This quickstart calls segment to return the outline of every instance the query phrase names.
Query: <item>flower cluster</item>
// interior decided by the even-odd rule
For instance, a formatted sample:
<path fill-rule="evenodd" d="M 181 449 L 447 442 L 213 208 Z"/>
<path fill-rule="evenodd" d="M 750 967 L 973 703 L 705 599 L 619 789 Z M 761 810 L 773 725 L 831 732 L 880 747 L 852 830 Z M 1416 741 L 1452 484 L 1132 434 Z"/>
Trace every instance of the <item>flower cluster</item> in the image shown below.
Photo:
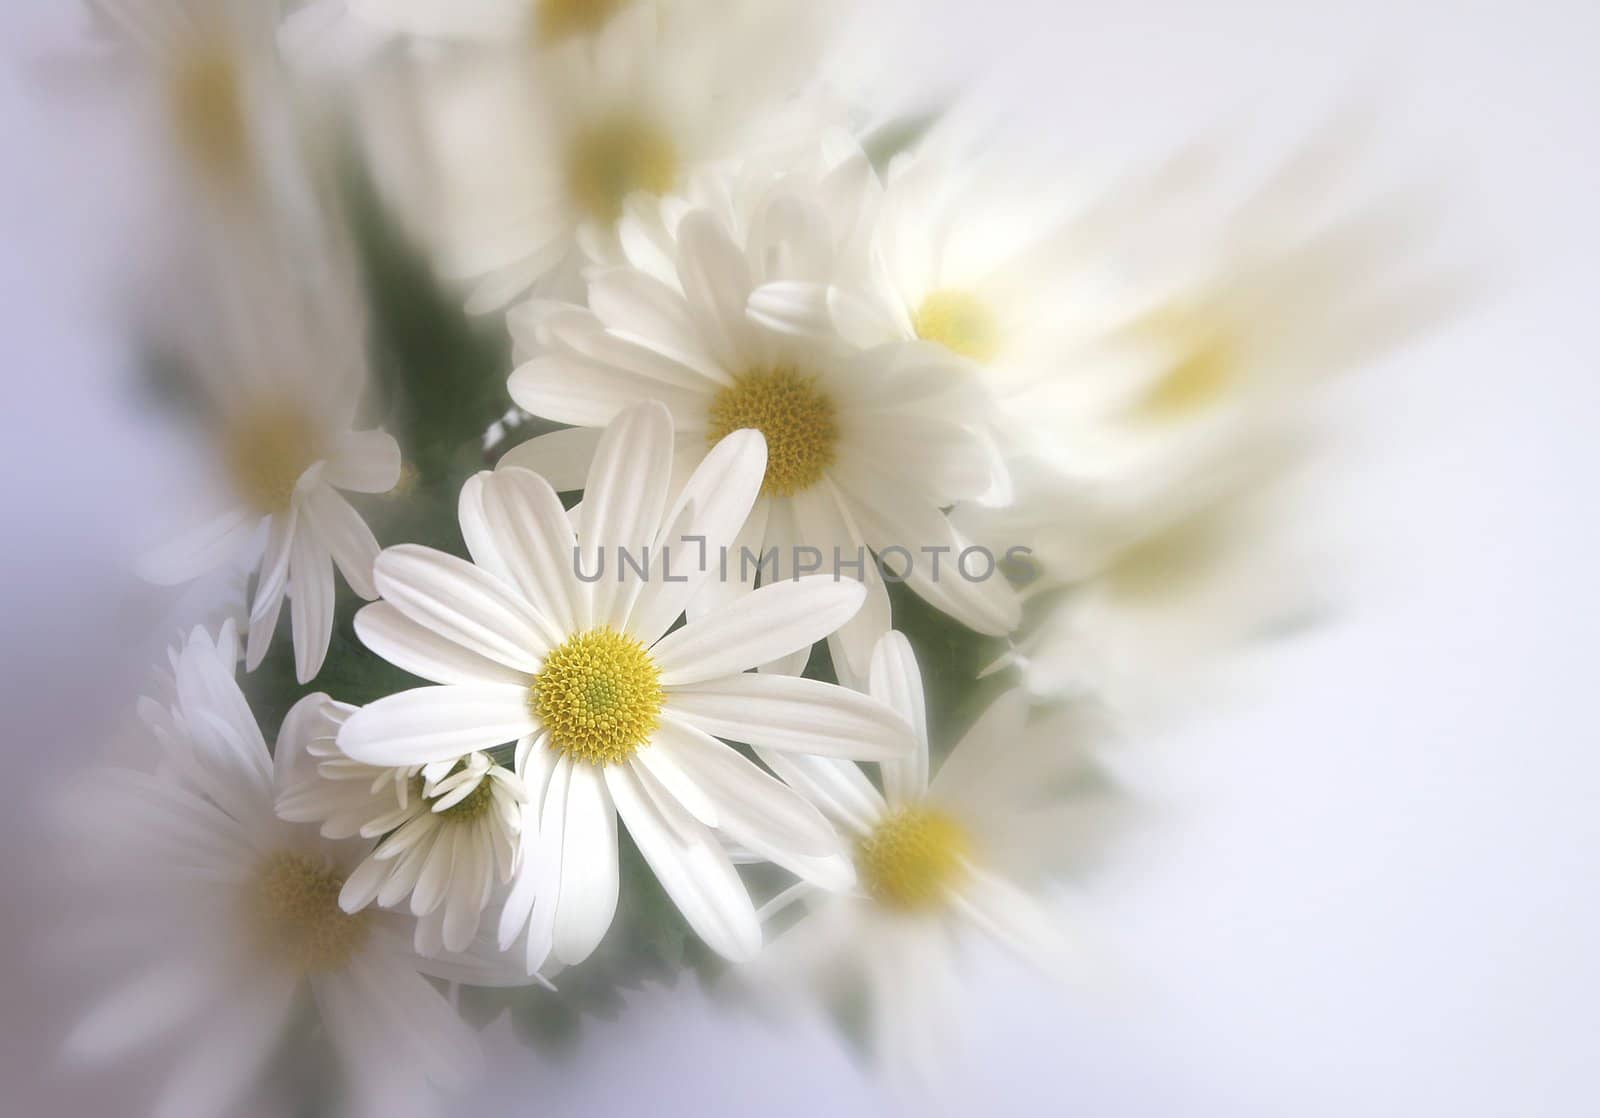
<path fill-rule="evenodd" d="M 158 1112 L 205 1116 L 252 1096 L 306 988 L 356 1111 L 392 1114 L 472 1071 L 475 1040 L 430 978 L 498 994 L 517 1016 L 556 1012 L 589 970 L 619 984 L 678 965 L 733 969 L 742 986 L 815 1004 L 843 987 L 869 994 L 872 1050 L 890 1075 L 926 1084 L 939 1070 L 957 939 L 984 935 L 1058 977 L 1083 968 L 1050 898 L 1118 815 L 1103 751 L 1109 717 L 1275 618 L 1289 510 L 1279 495 L 1304 447 L 1321 380 L 1405 335 L 1430 309 L 1427 279 L 1403 274 L 1389 215 L 1327 205 L 1292 167 L 1238 194 L 1155 166 L 1089 190 L 1059 167 L 1032 176 L 997 154 L 959 107 L 919 136 L 881 126 L 836 48 L 845 9 L 813 0 L 314 0 L 89 0 L 104 42 L 144 84 L 169 178 L 157 220 L 169 244 L 148 317 L 175 367 L 201 451 L 185 529 L 142 558 L 152 581 L 234 587 L 227 621 L 188 615 L 167 676 L 138 709 L 150 748 L 112 760 L 84 800 L 107 896 L 126 902 L 131 979 L 111 990 L 70 1039 L 75 1055 L 112 1056 L 190 1029 Z"/>

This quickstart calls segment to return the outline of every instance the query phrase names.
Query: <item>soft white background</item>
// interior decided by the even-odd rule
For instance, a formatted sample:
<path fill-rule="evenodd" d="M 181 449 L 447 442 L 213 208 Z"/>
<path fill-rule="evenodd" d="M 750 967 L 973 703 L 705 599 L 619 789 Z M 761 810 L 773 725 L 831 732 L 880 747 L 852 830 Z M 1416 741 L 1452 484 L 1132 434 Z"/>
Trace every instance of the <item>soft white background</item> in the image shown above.
<path fill-rule="evenodd" d="M 1112 967 L 1097 990 L 1062 997 L 998 956 L 974 959 L 966 1046 L 952 1068 L 952 1112 L 1104 1115 L 1581 1116 L 1599 1112 L 1600 764 L 1593 697 L 1600 598 L 1593 490 L 1600 471 L 1600 371 L 1596 343 L 1600 140 L 1594 4 L 1347 0 L 1338 3 L 1007 0 L 923 0 L 897 29 L 934 75 L 995 70 L 1018 124 L 1098 148 L 1124 136 L 1172 137 L 1301 102 L 1314 109 L 1343 91 L 1383 88 L 1393 132 L 1444 167 L 1458 203 L 1454 238 L 1492 281 L 1487 302 L 1441 335 L 1372 371 L 1352 411 L 1363 427 L 1335 494 L 1306 514 L 1337 525 L 1344 611 L 1251 671 L 1234 704 L 1173 739 L 1130 743 L 1129 767 L 1152 806 L 1146 830 L 1081 904 Z M 126 414 L 105 266 L 134 250 L 119 231 L 131 187 L 127 142 L 41 96 L 38 83 L 82 78 L 10 67 L 0 74 L 0 217 L 7 230 L 0 268 L 6 435 L 0 442 L 0 666 L 6 881 L 35 849 L 22 809 L 55 781 L 100 715 L 95 697 L 131 668 L 115 639 L 113 560 L 132 526 L 161 499 L 148 424 Z M 789 1034 L 708 1012 L 695 992 L 651 993 L 559 1070 L 505 1047 L 500 1080 L 471 1113 L 872 1114 L 889 1106 L 823 1030 Z M 53 984 L 0 941 L 2 1077 L 27 1114 L 52 1042 Z M 20 60 L 66 22 L 60 3 L 6 4 L 0 50 Z M 0 934 L 19 943 L 33 914 L 7 899 Z"/>

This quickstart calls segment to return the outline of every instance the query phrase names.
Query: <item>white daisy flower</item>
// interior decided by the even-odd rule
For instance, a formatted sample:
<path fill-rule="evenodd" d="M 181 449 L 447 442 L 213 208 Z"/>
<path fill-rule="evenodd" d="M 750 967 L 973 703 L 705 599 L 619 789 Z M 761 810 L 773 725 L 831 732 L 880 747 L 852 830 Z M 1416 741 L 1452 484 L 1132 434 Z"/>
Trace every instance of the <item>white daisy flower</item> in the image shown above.
<path fill-rule="evenodd" d="M 303 199 L 295 127 L 276 49 L 279 5 L 251 0 L 85 0 L 96 26 L 122 58 L 132 60 L 134 103 L 150 112 L 173 152 L 185 182 L 201 186 L 201 197 L 224 206 L 273 198 L 273 205 L 256 207 L 265 212 Z"/>
<path fill-rule="evenodd" d="M 1063 594 L 1018 650 L 1032 686 L 1041 691 L 1079 685 L 1141 702 L 1196 667 L 1215 667 L 1217 650 L 1298 622 L 1317 608 L 1315 525 L 1296 513 L 1308 498 L 1300 474 L 1312 450 L 1321 448 L 1328 382 L 1416 338 L 1460 300 L 1429 245 L 1438 225 L 1413 192 L 1374 197 L 1342 190 L 1353 146 L 1348 130 L 1332 129 L 1238 193 L 1233 182 L 1195 183 L 1161 197 L 1142 226 L 1124 229 L 1102 246 L 1118 263 L 1120 304 L 1053 377 L 1035 377 L 1003 400 L 1017 491 L 1010 508 L 963 506 L 952 517 L 979 540 L 1029 546 L 1039 576 L 1031 590 Z"/>
<path fill-rule="evenodd" d="M 426 955 L 465 950 L 477 935 L 481 915 L 498 885 L 508 884 L 516 867 L 525 791 L 519 778 L 481 752 L 424 766 L 382 769 L 352 760 L 337 750 L 338 729 L 356 708 L 329 700 L 320 709 L 320 722 L 312 731 L 306 751 L 313 762 L 299 782 L 282 790 L 277 803 L 278 814 L 287 821 L 320 823 L 324 838 L 383 838 L 345 883 L 339 898 L 344 910 L 355 913 L 373 903 L 392 908 L 409 896 L 411 913 L 417 917 L 416 950 Z"/>
<path fill-rule="evenodd" d="M 580 262 L 618 258 L 617 222 L 629 210 L 653 216 L 661 201 L 686 192 L 699 173 L 723 162 L 793 145 L 814 131 L 823 109 L 817 100 L 795 98 L 816 76 L 814 43 L 824 22 L 814 4 L 756 2 L 706 3 L 701 0 L 543 0 L 528 10 L 534 48 L 519 33 L 508 47 L 464 50 L 402 60 L 369 86 L 367 141 L 384 187 L 448 276 L 475 282 L 468 306 L 479 311 L 498 309 L 536 284 L 572 286 Z"/>
<path fill-rule="evenodd" d="M 569 517 L 547 481 L 526 470 L 479 473 L 462 491 L 461 520 L 473 563 L 421 547 L 388 548 L 379 558 L 375 575 L 384 600 L 359 613 L 356 628 L 370 649 L 436 684 L 379 700 L 350 716 L 338 736 L 340 750 L 354 759 L 386 768 L 425 765 L 516 741 L 516 766 L 532 801 L 522 831 L 522 863 L 499 927 L 504 947 L 523 934 L 529 973 L 553 958 L 569 966 L 587 958 L 613 921 L 618 889 L 617 816 L 689 924 L 711 947 L 729 958 L 749 958 L 762 941 L 753 906 L 717 834 L 826 888 L 848 887 L 853 875 L 833 830 L 814 807 L 717 738 L 769 750 L 883 759 L 910 749 L 910 730 L 896 713 L 870 698 L 818 681 L 750 674 L 745 670 L 807 645 L 850 619 L 865 597 L 858 584 L 819 577 L 776 584 L 672 630 L 698 585 L 716 574 L 716 559 L 696 560 L 700 539 L 711 556 L 738 534 L 761 484 L 766 454 L 758 433 L 735 432 L 713 449 L 669 509 L 672 421 L 662 404 L 644 404 L 625 411 L 608 427 L 593 460 L 581 509 Z M 619 558 L 624 552 L 650 572 L 641 578 Z"/>
<path fill-rule="evenodd" d="M 272 757 L 233 675 L 238 640 L 227 622 L 216 641 L 197 629 L 177 657 L 176 702 L 157 728 L 161 760 L 153 771 L 109 767 L 75 793 L 72 805 L 95 894 L 95 917 L 81 930 L 97 943 L 78 952 L 79 964 L 119 961 L 132 970 L 77 1026 L 65 1043 L 70 1058 L 96 1062 L 139 1055 L 167 1041 L 181 1052 L 151 1112 L 172 1118 L 200 1118 L 248 1110 L 268 1064 L 287 1036 L 306 992 L 348 1083 L 357 1114 L 416 1113 L 430 1097 L 429 1084 L 456 1087 L 469 1081 L 480 1060 L 474 1037 L 426 976 L 501 985 L 517 977 L 473 956 L 424 961 L 411 950 L 409 918 L 376 911 L 347 914 L 337 904 L 342 884 L 369 844 L 325 841 L 313 829 L 282 822 L 274 813 L 275 792 L 305 760 L 308 731 L 320 721 L 321 695 L 308 698 L 289 712 Z"/>
<path fill-rule="evenodd" d="M 971 544 L 950 524 L 944 509 L 992 488 L 994 461 L 988 442 L 971 420 L 986 413 L 983 392 L 966 370 L 926 346 L 887 346 L 858 352 L 829 339 L 774 331 L 752 321 L 744 311 L 750 294 L 775 276 L 831 272 L 871 204 L 871 171 L 858 149 L 802 190 L 787 182 L 714 211 L 698 208 L 683 217 L 666 245 L 640 233 L 626 238 L 632 266 L 591 272 L 587 308 L 535 302 L 511 314 L 521 364 L 509 379 L 510 395 L 527 411 L 560 422 L 593 429 L 639 399 L 660 400 L 671 410 L 677 436 L 674 470 L 681 478 L 729 431 L 761 430 L 769 451 L 759 500 L 736 545 L 756 556 L 776 549 L 779 578 L 818 555 L 821 568 L 862 580 L 869 597 L 861 615 L 829 640 L 836 668 L 845 682 L 863 679 L 874 642 L 890 628 L 888 595 L 870 550 L 926 600 L 975 631 L 1004 635 L 1018 624 L 1019 604 L 1003 576 L 966 554 Z M 539 470 L 564 489 L 577 483 L 594 435 L 565 430 L 513 448 L 504 462 Z M 754 585 L 757 564 L 738 562 L 737 578 L 708 586 L 704 606 L 725 602 Z M 803 648 L 781 668 L 799 672 L 807 654 Z"/>
<path fill-rule="evenodd" d="M 808 911 L 778 936 L 748 974 L 760 984 L 813 999 L 865 989 L 874 1053 L 893 1081 L 926 1086 L 951 1053 L 949 1032 L 956 1021 L 955 953 L 964 936 L 975 932 L 997 942 L 1055 978 L 1073 977 L 1078 955 L 1043 904 L 1023 887 L 1063 849 L 1093 837 L 1104 821 L 1105 804 L 1062 792 L 1090 770 L 1086 726 L 1076 715 L 1029 723 L 1025 694 L 1013 689 L 981 715 L 931 780 L 922 681 L 908 641 L 893 631 L 874 650 L 870 690 L 912 723 L 919 743 L 915 754 L 882 764 L 882 793 L 858 765 L 822 758 L 774 758 L 775 771 L 810 798 L 851 839 L 859 883 L 854 893 L 824 894 L 801 882 L 770 902 L 763 914 L 769 917 L 802 900 Z"/>
<path fill-rule="evenodd" d="M 197 391 L 201 436 L 215 467 L 197 472 L 190 528 L 145 556 L 140 565 L 143 576 L 161 584 L 181 584 L 232 562 L 241 562 L 258 575 L 250 607 L 247 668 L 257 667 L 268 649 L 286 597 L 290 607 L 297 677 L 304 684 L 317 674 L 325 657 L 333 627 L 336 566 L 352 590 L 368 600 L 376 596 L 370 572 L 379 547 L 369 527 L 341 492 L 383 493 L 401 477 L 399 444 L 383 430 L 356 430 L 357 409 L 367 385 L 365 342 L 355 280 L 327 259 L 322 272 L 300 257 L 292 265 L 271 249 L 251 254 L 225 274 L 206 267 L 202 290 L 185 292 L 184 314 L 170 321 L 184 371 Z"/>

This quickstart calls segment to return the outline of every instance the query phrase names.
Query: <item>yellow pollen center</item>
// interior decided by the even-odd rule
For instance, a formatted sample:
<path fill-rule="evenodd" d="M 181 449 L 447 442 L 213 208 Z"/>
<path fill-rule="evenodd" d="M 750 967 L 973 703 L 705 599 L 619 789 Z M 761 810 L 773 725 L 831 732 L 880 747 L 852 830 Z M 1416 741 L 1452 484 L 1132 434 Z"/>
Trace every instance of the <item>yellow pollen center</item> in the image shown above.
<path fill-rule="evenodd" d="M 960 355 L 979 362 L 987 362 L 995 357 L 1000 347 L 998 324 L 989 309 L 973 295 L 960 290 L 942 289 L 928 295 L 914 314 L 913 325 L 918 338 L 942 345 Z"/>
<path fill-rule="evenodd" d="M 536 15 L 536 36 L 544 44 L 552 44 L 568 37 L 597 32 L 618 11 L 624 6 L 627 0 L 539 0 Z"/>
<path fill-rule="evenodd" d="M 1172 420 L 1190 416 L 1218 402 L 1237 381 L 1239 362 L 1237 343 L 1222 323 L 1205 314 L 1179 311 L 1168 311 L 1152 316 L 1139 326 L 1140 333 L 1170 355 L 1166 370 L 1138 405 L 1137 412 L 1143 419 Z"/>
<path fill-rule="evenodd" d="M 616 115 L 578 133 L 570 143 L 567 166 L 568 187 L 572 200 L 594 219 L 609 225 L 620 217 L 625 199 L 637 190 L 656 195 L 668 194 L 676 184 L 678 172 L 677 152 L 669 136 L 652 123 L 634 116 Z"/>
<path fill-rule="evenodd" d="M 491 778 L 484 777 L 464 798 L 442 811 L 434 813 L 440 821 L 452 823 L 469 823 L 477 821 L 488 813 L 493 803 L 493 791 Z M 424 780 L 418 775 L 411 780 L 411 795 L 419 801 L 426 801 Z"/>
<path fill-rule="evenodd" d="M 946 814 L 931 808 L 909 806 L 884 817 L 866 837 L 857 842 L 856 863 L 860 881 L 870 896 L 882 905 L 903 910 L 922 910 L 941 903 L 964 870 L 965 860 L 971 849 L 965 830 Z"/>
<path fill-rule="evenodd" d="M 314 429 L 297 409 L 274 407 L 261 410 L 235 424 L 225 439 L 224 449 L 227 468 L 238 491 L 254 507 L 265 514 L 287 511 L 298 480 L 321 455 Z"/>
<path fill-rule="evenodd" d="M 257 869 L 245 899 L 245 917 L 260 950 L 303 973 L 323 972 L 341 967 L 366 944 L 370 931 L 367 912 L 347 914 L 338 905 L 343 878 L 319 858 L 281 851 L 266 858 Z"/>
<path fill-rule="evenodd" d="M 529 694 L 534 714 L 549 733 L 551 746 L 575 760 L 597 765 L 621 763 L 632 757 L 658 727 L 663 695 L 657 667 L 641 643 L 606 626 L 572 636 L 548 656 Z"/>
<path fill-rule="evenodd" d="M 743 373 L 714 397 L 708 416 L 708 447 L 741 428 L 759 430 L 766 438 L 768 459 L 762 492 L 769 496 L 789 497 L 816 484 L 834 461 L 839 432 L 834 402 L 817 387 L 817 378 L 800 373 L 790 366 Z"/>
<path fill-rule="evenodd" d="M 209 45 L 197 48 L 176 67 L 169 90 L 170 110 L 178 139 L 198 165 L 214 177 L 234 178 L 246 170 L 250 157 L 250 140 L 238 67 L 225 46 Z"/>

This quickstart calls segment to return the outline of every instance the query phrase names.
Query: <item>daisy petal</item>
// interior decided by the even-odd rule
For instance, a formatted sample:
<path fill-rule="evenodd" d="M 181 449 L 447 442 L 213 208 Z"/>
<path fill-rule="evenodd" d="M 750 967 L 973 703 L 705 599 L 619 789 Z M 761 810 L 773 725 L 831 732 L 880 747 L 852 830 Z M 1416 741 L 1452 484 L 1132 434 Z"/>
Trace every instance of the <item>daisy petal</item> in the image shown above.
<path fill-rule="evenodd" d="M 587 764 L 573 765 L 567 796 L 562 854 L 563 863 L 554 932 L 554 954 L 565 965 L 577 965 L 589 957 L 609 929 L 616 911 L 619 887 L 616 817 L 600 768 Z"/>
<path fill-rule="evenodd" d="M 908 757 L 882 765 L 886 796 L 891 804 L 900 805 L 921 798 L 928 788 L 928 740 L 923 685 L 920 670 L 909 642 L 901 632 L 893 631 L 884 636 L 874 649 L 869 676 L 869 693 L 890 707 L 911 725 L 918 746 Z"/>
<path fill-rule="evenodd" d="M 492 684 L 425 687 L 390 695 L 353 713 L 338 733 L 338 747 L 354 760 L 385 767 L 404 767 L 442 761 L 516 740 L 535 730 L 526 687 Z"/>
<path fill-rule="evenodd" d="M 348 431 L 339 437 L 328 465 L 326 481 L 336 489 L 364 493 L 386 493 L 398 483 L 402 469 L 402 455 L 397 441 L 384 430 Z"/>
<path fill-rule="evenodd" d="M 521 672 L 536 673 L 550 645 L 543 632 L 545 627 L 524 600 L 507 583 L 465 561 L 432 549 L 413 545 L 402 545 L 385 550 L 375 563 L 375 583 L 385 599 L 395 605 L 407 618 L 476 653 Z"/>
<path fill-rule="evenodd" d="M 302 513 L 309 529 L 316 532 L 350 587 L 357 595 L 369 601 L 377 597 L 372 575 L 373 565 L 379 552 L 379 545 L 370 528 L 350 503 L 327 485 L 310 492 L 302 503 Z"/>
<path fill-rule="evenodd" d="M 804 649 L 838 629 L 859 610 L 867 595 L 864 586 L 852 580 L 838 580 L 827 574 L 770 584 L 706 615 L 663 638 L 652 650 L 664 687 L 683 686 L 737 673 Z"/>
<path fill-rule="evenodd" d="M 910 726 L 889 708 L 865 695 L 815 680 L 778 675 L 746 673 L 666 691 L 666 709 L 707 734 L 759 747 L 850 759 L 879 761 L 902 757 L 916 747 Z"/>
<path fill-rule="evenodd" d="M 624 824 L 656 877 L 695 932 L 717 953 L 735 962 L 752 959 L 760 949 L 763 934 L 751 900 L 729 858 L 705 827 L 684 814 L 670 823 L 646 790 L 642 776 L 628 765 L 613 765 L 604 769 L 606 782 Z"/>
<path fill-rule="evenodd" d="M 572 427 L 532 438 L 507 451 L 496 465 L 497 470 L 512 468 L 526 469 L 542 477 L 556 492 L 573 492 L 583 488 L 603 430 L 598 427 Z"/>
<path fill-rule="evenodd" d="M 364 607 L 354 617 L 354 626 L 358 636 L 369 649 L 395 666 L 431 682 L 443 684 L 497 683 L 512 686 L 529 686 L 532 677 L 468 649 L 411 620 L 390 602 L 379 601 Z"/>
<path fill-rule="evenodd" d="M 670 415 L 660 403 L 647 402 L 628 409 L 605 429 L 587 480 L 578 528 L 578 544 L 582 551 L 584 571 L 597 572 L 603 563 L 609 572 L 589 586 L 591 609 L 587 624 L 625 630 L 628 614 L 645 581 L 635 576 L 620 578 L 622 549 L 637 557 L 660 531 L 672 461 L 673 428 Z"/>

